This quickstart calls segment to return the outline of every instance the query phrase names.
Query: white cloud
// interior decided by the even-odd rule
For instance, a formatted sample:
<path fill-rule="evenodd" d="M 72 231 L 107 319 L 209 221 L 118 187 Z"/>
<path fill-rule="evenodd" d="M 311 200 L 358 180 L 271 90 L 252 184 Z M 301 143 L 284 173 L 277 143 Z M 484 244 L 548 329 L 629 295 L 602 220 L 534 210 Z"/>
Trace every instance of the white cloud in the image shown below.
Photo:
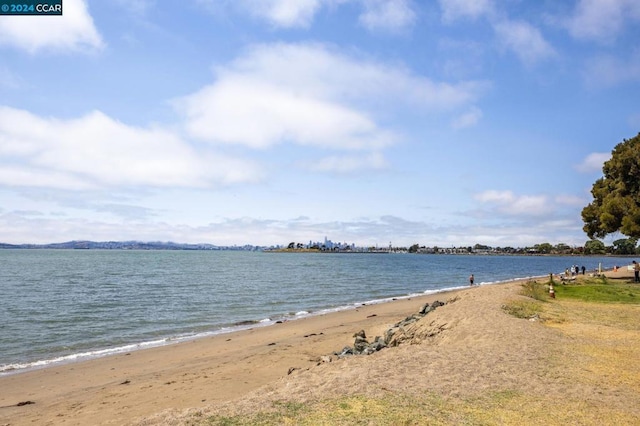
<path fill-rule="evenodd" d="M 363 0 L 363 4 L 365 11 L 360 15 L 359 20 L 361 24 L 371 31 L 377 30 L 396 31 L 401 31 L 413 25 L 416 19 L 416 15 L 410 6 L 407 0 Z"/>
<path fill-rule="evenodd" d="M 349 149 L 380 148 L 392 142 L 396 138 L 381 131 L 367 114 L 327 100 L 301 95 L 292 90 L 242 78 L 227 77 L 226 79 L 203 89 L 178 103 L 183 106 L 188 122 L 187 127 L 190 134 L 201 139 L 224 143 L 239 144 L 255 148 L 266 148 L 280 142 L 288 141 L 301 145 L 310 145 Z"/>
<path fill-rule="evenodd" d="M 267 20 L 272 26 L 283 28 L 308 27 L 311 23 L 322 2 L 321 0 L 239 0 L 239 5 L 256 17 Z"/>
<path fill-rule="evenodd" d="M 569 194 L 562 194 L 564 195 L 559 195 L 554 198 L 556 203 L 568 206 L 585 206 L 588 202 L 586 197 L 580 197 L 575 195 Z"/>
<path fill-rule="evenodd" d="M 0 66 L 0 89 L 8 89 L 13 90 L 23 88 L 28 86 L 24 79 L 12 72 L 11 70 L 4 66 Z"/>
<path fill-rule="evenodd" d="M 523 195 L 517 196 L 511 191 L 506 191 L 488 190 L 475 195 L 475 199 L 484 204 L 488 204 L 492 206 L 499 212 L 503 214 L 515 216 L 538 216 L 550 213 L 548 198 L 543 195 Z"/>
<path fill-rule="evenodd" d="M 460 19 L 486 19 L 493 29 L 501 45 L 514 53 L 527 65 L 532 65 L 542 60 L 556 56 L 555 50 L 545 39 L 539 29 L 527 22 L 509 19 L 504 13 L 497 13 L 492 0 L 439 0 L 442 11 L 442 20 L 446 23 L 451 23 Z"/>
<path fill-rule="evenodd" d="M 3 243 L 46 243 L 85 239 L 99 241 L 117 240 L 170 241 L 189 243 L 210 243 L 222 245 L 247 244 L 269 245 L 276 244 L 285 245 L 292 241 L 305 243 L 310 240 L 321 241 L 326 235 L 333 240 L 361 245 L 386 247 L 391 241 L 394 246 L 409 246 L 414 243 L 444 247 L 473 245 L 477 243 L 499 246 L 525 247 L 544 242 L 582 245 L 586 238 L 576 236 L 576 228 L 581 227 L 578 220 L 551 220 L 534 223 L 501 224 L 498 231 L 493 227 L 481 225 L 459 225 L 443 227 L 420 221 L 414 221 L 395 216 L 386 216 L 337 221 L 322 221 L 306 217 L 291 219 L 260 219 L 248 217 L 233 219 L 224 219 L 204 225 L 191 225 L 160 222 L 127 220 L 111 222 L 93 219 L 85 219 L 72 216 L 58 217 L 30 212 L 11 211 L 0 214 L 0 227 L 3 231 Z"/>
<path fill-rule="evenodd" d="M 63 16 L 14 16 L 10 17 L 4 16 L 0 20 L 0 45 L 21 49 L 33 54 L 37 52 L 84 52 L 103 49 L 104 43 L 94 24 L 85 0 L 64 0 Z"/>
<path fill-rule="evenodd" d="M 525 22 L 511 21 L 502 21 L 495 24 L 494 28 L 502 44 L 515 53 L 525 64 L 530 65 L 534 64 L 539 61 L 556 56 L 556 53 L 552 46 L 548 44 L 538 29 Z"/>
<path fill-rule="evenodd" d="M 77 190 L 107 187 L 191 187 L 204 188 L 216 185 L 257 180 L 259 173 L 254 165 L 207 151 L 197 152 L 174 134 L 161 128 L 139 128 L 126 125 L 96 111 L 77 119 L 67 120 L 39 117 L 26 111 L 0 106 L 0 149 L 1 161 L 0 184 L 7 186 L 42 187 Z"/>
<path fill-rule="evenodd" d="M 471 127 L 475 125 L 479 122 L 483 115 L 481 110 L 476 107 L 472 107 L 469 111 L 455 118 L 452 124 L 453 128 L 458 129 L 464 128 Z"/>
<path fill-rule="evenodd" d="M 574 15 L 566 22 L 566 26 L 573 37 L 584 40 L 592 40 L 607 43 L 613 42 L 621 31 L 627 20 L 634 21 L 640 20 L 640 3 L 635 0 L 580 0 L 576 6 Z"/>
<path fill-rule="evenodd" d="M 464 18 L 475 19 L 488 15 L 493 14 L 494 8 L 492 0 L 438 0 L 443 13 L 443 22 L 452 22 L 458 19 Z"/>
<path fill-rule="evenodd" d="M 312 163 L 307 163 L 304 167 L 313 171 L 322 172 L 349 173 L 356 172 L 361 170 L 380 169 L 385 169 L 388 165 L 382 154 L 378 152 L 374 152 L 361 156 L 352 155 L 348 156 L 334 156 L 326 157 Z"/>
<path fill-rule="evenodd" d="M 606 88 L 627 83 L 640 82 L 640 51 L 635 51 L 624 60 L 608 55 L 604 55 L 593 58 L 587 62 L 584 71 L 584 78 L 587 85 L 593 88 Z"/>
<path fill-rule="evenodd" d="M 495 202 L 500 203 L 508 203 L 512 202 L 515 198 L 514 194 L 510 191 L 487 190 L 483 192 L 476 195 L 475 198 L 479 201 L 483 203 L 491 203 Z"/>
<path fill-rule="evenodd" d="M 579 164 L 575 166 L 575 169 L 583 173 L 591 173 L 602 172 L 603 164 L 611 158 L 611 153 L 591 153 Z"/>
<path fill-rule="evenodd" d="M 400 67 L 391 67 L 367 60 L 350 57 L 318 44 L 275 44 L 254 47 L 228 66 L 216 69 L 216 82 L 193 94 L 176 101 L 176 108 L 186 119 L 186 130 L 195 137 L 215 143 L 238 144 L 255 148 L 266 148 L 282 142 L 336 149 L 378 150 L 395 142 L 398 136 L 378 123 L 375 116 L 379 110 L 389 112 L 391 105 L 409 105 L 420 110 L 446 110 L 465 105 L 478 97 L 484 86 L 480 83 L 468 82 L 455 85 L 433 82 Z"/>
<path fill-rule="evenodd" d="M 361 25 L 372 31 L 380 30 L 394 32 L 403 30 L 414 24 L 416 16 L 410 4 L 410 0 L 238 0 L 234 2 L 221 2 L 217 0 L 196 0 L 202 5 L 214 13 L 218 13 L 229 8 L 230 5 L 237 10 L 269 23 L 272 27 L 280 29 L 307 28 L 311 26 L 316 15 L 324 8 L 330 9 L 345 4 L 351 4 L 356 3 L 362 6 L 363 10 L 358 19 Z"/>

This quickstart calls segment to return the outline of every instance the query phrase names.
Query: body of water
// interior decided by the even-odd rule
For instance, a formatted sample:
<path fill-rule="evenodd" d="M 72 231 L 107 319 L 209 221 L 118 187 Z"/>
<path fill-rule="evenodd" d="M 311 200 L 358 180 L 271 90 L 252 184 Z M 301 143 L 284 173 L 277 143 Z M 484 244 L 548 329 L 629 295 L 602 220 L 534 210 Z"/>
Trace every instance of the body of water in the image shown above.
<path fill-rule="evenodd" d="M 250 327 L 270 325 L 280 320 L 296 318 L 355 307 L 363 303 L 371 303 L 468 286 L 468 276 L 473 273 L 477 284 L 492 284 L 517 278 L 538 277 L 561 272 L 573 265 L 585 266 L 588 271 L 631 263 L 629 259 L 608 257 L 492 256 L 384 254 L 269 253 L 234 251 L 138 251 L 116 250 L 0 250 L 0 374 L 8 374 L 53 364 L 126 351 Z"/>

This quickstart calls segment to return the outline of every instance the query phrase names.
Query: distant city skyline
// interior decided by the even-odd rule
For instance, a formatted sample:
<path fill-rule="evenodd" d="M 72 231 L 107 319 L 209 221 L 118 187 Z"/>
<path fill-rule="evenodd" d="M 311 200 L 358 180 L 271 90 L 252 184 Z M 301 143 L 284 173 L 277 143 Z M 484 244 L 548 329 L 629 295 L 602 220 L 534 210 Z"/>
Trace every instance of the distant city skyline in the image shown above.
<path fill-rule="evenodd" d="M 580 212 L 591 200 L 590 190 L 615 145 L 640 132 L 640 3 L 628 0 L 544 2 L 500 2 L 493 0 L 309 0 L 222 1 L 188 0 L 182 2 L 65 0 L 63 16 L 0 16 L 0 241 L 8 243 L 46 243 L 75 240 L 162 241 L 232 245 L 319 241 L 326 235 L 365 246 L 428 244 L 445 247 L 475 245 L 524 247 L 543 242 L 585 245 Z"/>
<path fill-rule="evenodd" d="M 620 239 L 612 245 L 606 245 L 602 242 L 597 240 L 591 240 L 584 246 L 575 245 L 571 246 L 565 243 L 551 244 L 547 242 L 538 243 L 528 246 L 490 246 L 478 243 L 471 245 L 457 245 L 443 246 L 433 245 L 417 242 L 410 245 L 394 245 L 392 241 L 386 245 L 360 245 L 353 242 L 334 242 L 326 236 L 323 241 L 311 241 L 304 243 L 295 240 L 288 243 L 228 245 L 219 245 L 208 243 L 184 243 L 177 241 L 139 241 L 135 240 L 125 241 L 104 241 L 76 240 L 35 244 L 31 243 L 13 244 L 0 241 L 0 249 L 40 249 L 44 248 L 55 249 L 97 249 L 170 250 L 247 250 L 251 251 L 276 249 L 299 250 L 342 251 L 393 251 L 402 250 L 421 253 L 445 253 L 454 254 L 477 253 L 509 253 L 526 251 L 530 252 L 555 253 L 581 253 L 591 251 L 586 246 L 590 246 L 598 250 L 613 252 L 620 254 L 631 254 L 638 250 L 637 243 L 633 245 L 633 239 Z M 596 247 L 591 244 L 597 242 Z"/>

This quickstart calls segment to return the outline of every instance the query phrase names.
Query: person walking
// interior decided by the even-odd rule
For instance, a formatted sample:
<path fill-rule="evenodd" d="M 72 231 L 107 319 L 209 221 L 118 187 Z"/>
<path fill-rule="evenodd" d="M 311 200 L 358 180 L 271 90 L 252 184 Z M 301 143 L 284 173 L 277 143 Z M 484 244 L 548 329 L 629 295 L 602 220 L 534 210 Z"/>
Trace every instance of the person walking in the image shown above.
<path fill-rule="evenodd" d="M 473 286 L 474 284 L 474 276 L 472 273 L 469 278 L 470 286 Z"/>
<path fill-rule="evenodd" d="M 634 269 L 634 282 L 636 283 L 640 283 L 640 263 L 639 263 L 634 260 L 632 263 L 633 263 Z"/>

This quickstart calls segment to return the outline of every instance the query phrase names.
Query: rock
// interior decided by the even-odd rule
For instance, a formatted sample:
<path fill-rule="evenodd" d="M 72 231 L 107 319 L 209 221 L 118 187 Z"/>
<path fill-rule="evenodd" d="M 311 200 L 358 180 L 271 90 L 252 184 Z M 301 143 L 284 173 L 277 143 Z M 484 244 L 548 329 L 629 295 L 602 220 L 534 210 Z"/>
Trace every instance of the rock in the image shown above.
<path fill-rule="evenodd" d="M 424 315 L 431 311 L 434 308 L 430 307 L 429 303 L 428 303 L 424 305 L 423 305 L 419 311 L 419 314 Z"/>
<path fill-rule="evenodd" d="M 335 355 L 339 357 L 342 357 L 355 354 L 352 348 L 348 346 L 346 346 L 339 352 L 334 352 L 334 356 Z"/>
<path fill-rule="evenodd" d="M 370 346 L 372 348 L 376 351 L 378 351 L 386 347 L 387 346 L 386 343 L 382 337 L 378 336 Z"/>
<path fill-rule="evenodd" d="M 386 330 L 383 337 L 377 336 L 372 344 L 367 341 L 365 331 L 361 330 L 352 335 L 355 339 L 353 348 L 347 346 L 340 352 L 334 352 L 334 355 L 341 357 L 359 354 L 369 355 L 384 348 L 397 346 L 402 342 L 413 338 L 415 327 L 411 327 L 412 324 L 416 323 L 438 307 L 443 306 L 447 304 L 440 301 L 434 301 L 431 305 L 427 304 L 423 305 L 417 313 L 408 317 Z M 427 337 L 433 336 L 443 330 L 439 329 L 432 334 L 428 334 Z M 459 298 L 453 298 L 448 303 L 456 301 Z"/>
<path fill-rule="evenodd" d="M 397 326 L 389 329 L 385 332 L 384 340 L 387 345 L 393 338 L 393 337 L 399 329 Z"/>

